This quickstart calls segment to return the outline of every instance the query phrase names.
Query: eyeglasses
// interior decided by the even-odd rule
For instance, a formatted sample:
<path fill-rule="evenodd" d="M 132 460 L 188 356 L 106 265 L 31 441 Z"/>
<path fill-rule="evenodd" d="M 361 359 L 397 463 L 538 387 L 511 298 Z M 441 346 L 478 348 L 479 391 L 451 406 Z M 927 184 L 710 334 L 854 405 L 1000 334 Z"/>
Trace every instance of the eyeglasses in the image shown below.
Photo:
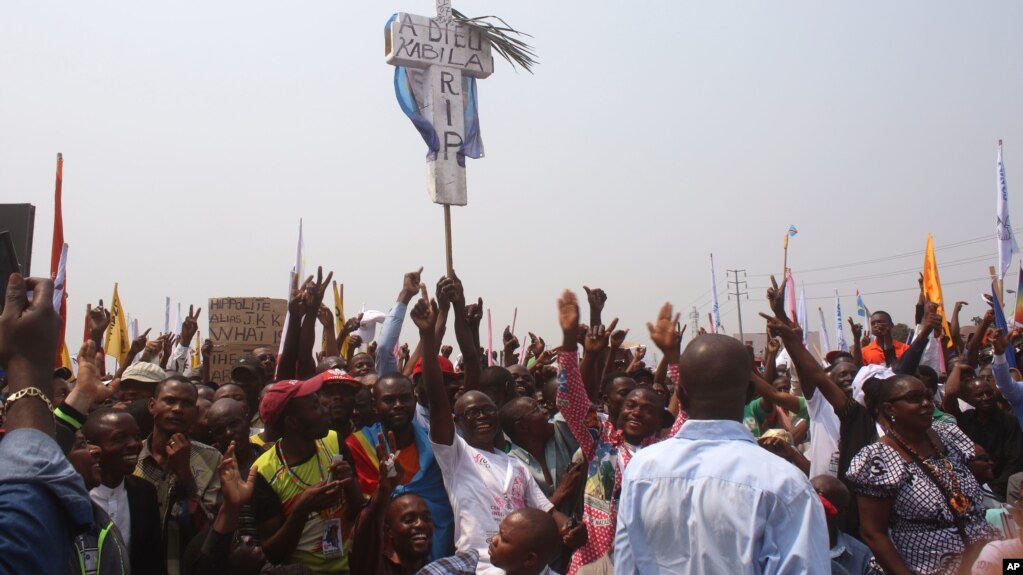
<path fill-rule="evenodd" d="M 903 395 L 892 398 L 888 401 L 892 403 L 902 401 L 913 404 L 921 404 L 927 401 L 931 401 L 931 397 L 929 393 L 925 391 L 913 391 L 915 392 L 910 392 Z"/>
<path fill-rule="evenodd" d="M 456 413 L 455 416 L 469 420 L 479 419 L 483 417 L 491 417 L 497 414 L 497 409 L 493 406 L 487 406 L 480 408 L 470 408 L 460 414 Z"/>
<path fill-rule="evenodd" d="M 275 356 L 272 354 L 263 354 L 255 357 L 259 361 L 266 361 L 275 359 Z"/>

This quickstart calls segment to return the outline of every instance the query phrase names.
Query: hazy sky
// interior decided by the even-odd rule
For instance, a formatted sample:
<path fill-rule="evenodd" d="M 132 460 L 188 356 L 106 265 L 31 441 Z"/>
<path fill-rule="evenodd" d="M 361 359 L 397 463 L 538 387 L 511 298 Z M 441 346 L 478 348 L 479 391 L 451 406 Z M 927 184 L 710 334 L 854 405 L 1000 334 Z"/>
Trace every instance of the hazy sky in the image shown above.
<path fill-rule="evenodd" d="M 989 265 L 994 263 L 996 141 L 1004 138 L 1011 212 L 1021 228 L 1023 203 L 1023 2 L 886 2 L 500 2 L 476 0 L 453 5 L 470 16 L 496 14 L 531 35 L 541 63 L 532 76 L 498 61 L 495 74 L 478 85 L 486 158 L 468 162 L 469 206 L 453 209 L 455 264 L 471 298 L 481 294 L 493 312 L 496 338 L 518 306 L 518 332 L 530 329 L 558 342 L 555 300 L 564 287 L 602 286 L 610 295 L 606 317 L 618 316 L 639 340 L 662 302 L 671 301 L 686 315 L 695 304 L 705 325 L 710 299 L 709 253 L 714 252 L 724 325 L 737 332 L 735 303 L 727 299 L 726 269 L 747 269 L 750 300 L 742 302 L 745 331 L 760 331 L 766 274 L 782 271 L 782 236 L 791 223 L 799 228 L 788 257 L 798 283 L 804 281 L 814 330 L 818 305 L 831 322 L 836 287 L 847 315 L 853 312 L 857 287 L 871 309 L 888 309 L 898 321 L 910 322 L 927 233 L 934 233 L 946 300 L 967 299 L 966 317 L 979 314 Z M 69 245 L 69 334 L 79 334 L 86 302 L 109 301 L 116 280 L 126 309 L 146 328 L 162 329 L 164 297 L 205 307 L 208 296 L 285 296 L 300 218 L 304 219 L 307 262 L 333 270 L 346 289 L 346 308 L 387 309 L 400 287 L 402 273 L 423 264 L 430 291 L 443 269 L 443 210 L 425 195 L 424 143 L 394 101 L 393 68 L 383 63 L 384 24 L 393 11 L 433 14 L 429 0 L 302 2 L 67 2 L 17 0 L 5 2 L 0 25 L 0 202 L 36 204 L 34 275 L 48 273 L 55 155 L 64 152 L 64 234 Z M 415 338 L 407 321 L 402 340 Z"/>

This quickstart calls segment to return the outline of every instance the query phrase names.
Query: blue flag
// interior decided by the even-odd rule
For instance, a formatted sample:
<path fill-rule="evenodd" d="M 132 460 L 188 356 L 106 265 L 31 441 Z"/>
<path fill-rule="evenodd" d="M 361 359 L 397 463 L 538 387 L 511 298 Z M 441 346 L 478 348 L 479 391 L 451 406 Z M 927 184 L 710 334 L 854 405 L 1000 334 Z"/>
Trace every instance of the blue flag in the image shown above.
<path fill-rule="evenodd" d="M 1000 302 L 993 285 L 992 287 L 992 300 L 994 313 L 995 325 L 1004 335 L 1009 332 L 1006 319 Z M 1010 368 L 1016 368 L 1016 360 L 1014 350 L 1010 347 L 1005 354 L 1006 362 Z M 977 334 L 982 337 L 985 334 Z"/>
<path fill-rule="evenodd" d="M 857 315 L 861 317 L 868 317 L 869 311 L 866 307 L 857 289 L 856 293 L 857 299 Z"/>

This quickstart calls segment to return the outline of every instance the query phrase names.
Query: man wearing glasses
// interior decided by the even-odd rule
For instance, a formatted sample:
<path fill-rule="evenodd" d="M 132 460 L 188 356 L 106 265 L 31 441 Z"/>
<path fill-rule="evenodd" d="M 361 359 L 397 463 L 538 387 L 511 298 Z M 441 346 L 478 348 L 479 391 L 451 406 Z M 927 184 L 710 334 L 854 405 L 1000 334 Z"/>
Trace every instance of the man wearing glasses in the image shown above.
<path fill-rule="evenodd" d="M 458 552 L 476 551 L 479 555 L 477 574 L 502 574 L 503 570 L 491 564 L 488 543 L 498 532 L 501 521 L 513 511 L 526 507 L 536 508 L 551 513 L 560 529 L 563 542 L 573 548 L 579 547 L 585 540 L 585 526 L 573 524 L 568 517 L 556 510 L 533 479 L 525 465 L 495 447 L 495 439 L 499 431 L 497 406 L 489 396 L 476 390 L 469 390 L 455 402 L 453 413 L 438 360 L 439 346 L 435 333 L 438 315 L 437 302 L 427 300 L 425 286 L 421 286 L 423 296 L 410 314 L 419 330 L 423 348 L 423 377 L 430 407 L 430 438 L 436 460 L 441 469 L 444 482 L 455 518 L 455 547 Z M 455 434 L 456 425 L 462 436 Z"/>

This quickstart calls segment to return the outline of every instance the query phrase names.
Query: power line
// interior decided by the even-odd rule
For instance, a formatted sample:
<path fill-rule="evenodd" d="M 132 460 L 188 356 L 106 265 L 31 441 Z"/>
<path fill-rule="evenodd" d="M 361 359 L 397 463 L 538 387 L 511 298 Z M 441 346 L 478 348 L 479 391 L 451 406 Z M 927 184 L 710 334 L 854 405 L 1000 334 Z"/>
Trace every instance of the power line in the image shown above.
<path fill-rule="evenodd" d="M 920 256 L 927 250 L 923 249 L 911 251 L 858 261 L 842 264 L 837 264 L 816 268 L 812 268 L 800 270 L 800 273 L 809 273 L 832 270 L 884 262 L 914 256 Z M 935 251 L 956 248 L 983 242 L 993 238 L 989 235 L 986 235 L 941 245 L 935 247 Z M 767 277 L 772 274 L 756 274 L 749 277 Z M 1023 232 L 1023 227 L 1013 229 L 1014 233 Z"/>

